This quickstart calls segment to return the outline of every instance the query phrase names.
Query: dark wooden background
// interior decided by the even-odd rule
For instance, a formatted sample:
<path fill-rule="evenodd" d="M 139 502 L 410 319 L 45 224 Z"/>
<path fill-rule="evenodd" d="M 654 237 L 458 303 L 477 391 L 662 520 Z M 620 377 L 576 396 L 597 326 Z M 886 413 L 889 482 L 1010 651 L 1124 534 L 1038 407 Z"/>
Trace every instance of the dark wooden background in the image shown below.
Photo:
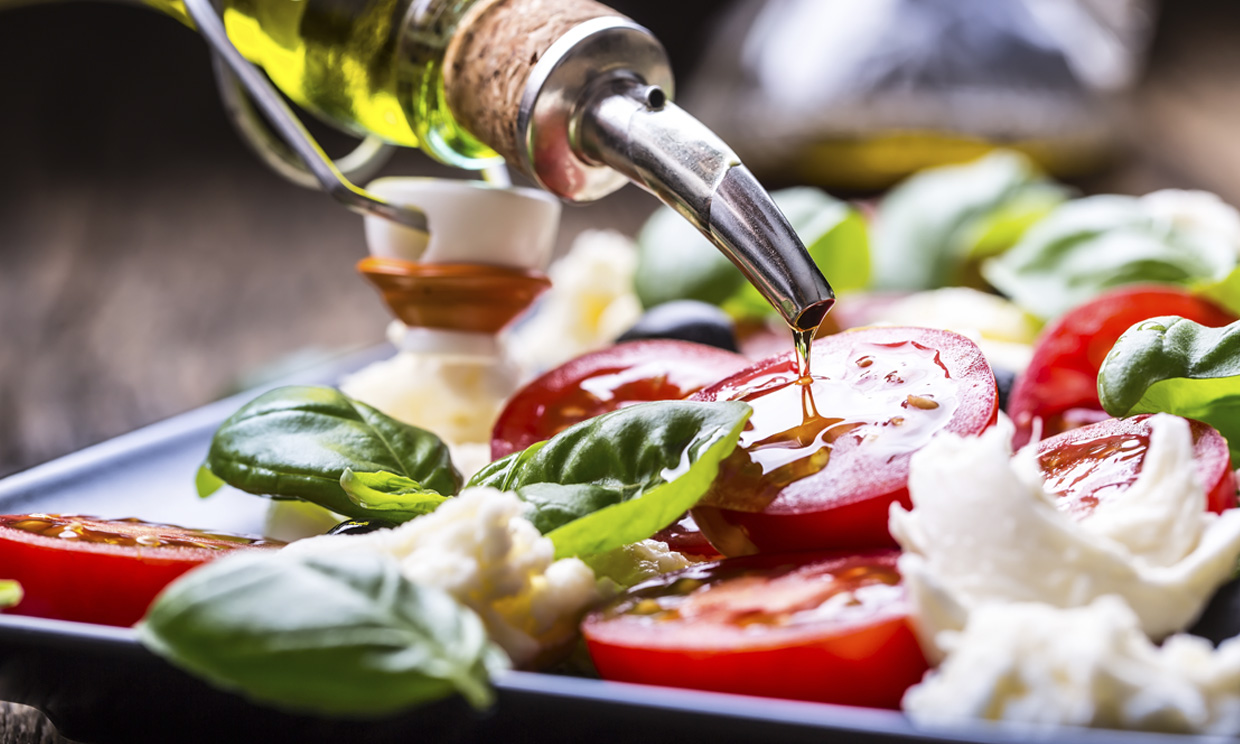
<path fill-rule="evenodd" d="M 322 195 L 292 187 L 264 169 L 239 142 L 225 121 L 213 88 L 205 46 L 191 31 L 143 9 L 100 4 L 26 6 L 0 13 L 0 344 L 0 476 L 212 400 L 236 387 L 246 376 L 291 354 L 310 355 L 380 342 L 387 314 L 351 267 L 364 253 L 360 220 Z M 1203 187 L 1240 204 L 1240 15 L 1233 0 L 1178 0 L 1165 4 L 1147 75 L 1130 121 L 1131 156 L 1117 169 L 1084 185 L 1085 189 L 1141 192 L 1164 186 Z M 586 225 L 632 230 L 654 203 L 630 189 L 597 205 L 567 209 L 562 243 Z M 655 3 L 630 0 L 627 10 L 671 41 L 683 68 L 696 42 L 691 13 L 714 6 L 695 0 L 668 14 Z M 444 172 L 414 152 L 390 165 L 390 173 L 421 174 Z M 320 130 L 330 147 L 340 150 L 347 142 Z"/>

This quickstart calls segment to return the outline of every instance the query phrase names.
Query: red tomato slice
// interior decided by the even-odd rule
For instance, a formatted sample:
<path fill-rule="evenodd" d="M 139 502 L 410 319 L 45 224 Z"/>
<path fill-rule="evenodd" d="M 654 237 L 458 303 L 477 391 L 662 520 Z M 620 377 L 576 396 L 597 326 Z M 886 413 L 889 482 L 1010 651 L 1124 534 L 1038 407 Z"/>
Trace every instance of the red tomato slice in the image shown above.
<path fill-rule="evenodd" d="M 909 457 L 942 430 L 964 435 L 977 434 L 995 422 L 998 413 L 995 378 L 978 347 L 966 338 L 947 331 L 915 328 L 867 328 L 829 336 L 813 344 L 811 385 L 799 380 L 792 353 L 770 358 L 692 396 L 698 400 L 745 400 L 755 409 L 736 451 L 722 463 L 719 475 L 692 515 L 708 538 L 724 555 L 830 549 L 860 549 L 895 545 L 887 530 L 888 511 L 893 501 L 909 506 L 907 486 Z"/>
<path fill-rule="evenodd" d="M 6 611 L 12 614 L 122 626 L 136 624 L 161 589 L 184 572 L 233 550 L 243 548 L 280 546 L 279 542 L 219 533 L 211 533 L 131 519 L 104 521 L 92 517 L 34 514 L 0 516 L 0 578 L 18 580 L 25 594 L 20 604 Z"/>
<path fill-rule="evenodd" d="M 676 340 L 659 339 L 627 342 L 581 356 L 539 377 L 517 392 L 501 413 L 493 429 L 492 458 L 497 459 L 549 438 L 576 423 L 636 402 L 680 399 L 747 366 L 750 362 L 739 354 L 701 344 Z"/>
<path fill-rule="evenodd" d="M 1088 515 L 1099 503 L 1118 496 L 1130 487 L 1140 474 L 1149 444 L 1150 428 L 1147 414 L 1123 419 L 1112 419 L 1066 432 L 1038 443 L 1038 458 L 1046 479 L 1047 490 L 1057 495 L 1059 508 L 1079 518 Z M 1236 506 L 1236 480 L 1230 466 L 1230 456 L 1227 442 L 1221 434 L 1207 424 L 1190 420 L 1194 449 L 1194 459 L 1207 496 L 1204 508 L 1217 513 Z"/>
<path fill-rule="evenodd" d="M 692 515 L 687 513 L 678 520 L 652 536 L 652 539 L 666 543 L 670 549 L 684 554 L 695 560 L 716 560 L 724 556 L 712 545 L 697 525 Z"/>
<path fill-rule="evenodd" d="M 1042 332 L 1029 367 L 1015 382 L 1008 405 L 1008 413 L 1016 427 L 1013 445 L 1019 448 L 1031 440 L 1034 419 L 1042 419 L 1042 436 L 1051 436 L 1104 416 L 1097 392 L 1097 378 L 1102 362 L 1122 333 L 1141 320 L 1164 315 L 1177 315 L 1210 327 L 1219 327 L 1238 320 L 1235 316 L 1209 301 L 1172 286 L 1140 286 L 1122 288 L 1108 292 L 1070 311 Z"/>
<path fill-rule="evenodd" d="M 843 704 L 897 708 L 905 690 L 920 679 L 928 667 L 910 623 L 906 594 L 896 567 L 897 551 L 881 551 L 859 555 L 813 554 L 754 556 L 703 564 L 642 584 L 586 617 L 581 628 L 596 667 L 604 679 L 725 692 Z"/>

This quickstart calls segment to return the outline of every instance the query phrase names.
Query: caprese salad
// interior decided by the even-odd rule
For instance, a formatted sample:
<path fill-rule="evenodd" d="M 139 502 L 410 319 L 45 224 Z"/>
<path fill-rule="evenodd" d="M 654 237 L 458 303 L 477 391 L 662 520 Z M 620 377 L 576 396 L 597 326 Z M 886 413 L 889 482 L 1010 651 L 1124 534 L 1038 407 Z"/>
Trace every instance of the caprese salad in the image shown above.
<path fill-rule="evenodd" d="M 547 668 L 584 649 L 604 679 L 904 710 L 926 726 L 967 717 L 1240 734 L 1240 646 L 1183 636 L 1240 559 L 1235 462 L 1240 381 L 1240 216 L 1206 195 L 1071 198 L 1016 156 L 999 154 L 977 163 L 924 173 L 887 198 L 869 224 L 857 209 L 806 189 L 782 194 L 785 209 L 836 286 L 850 291 L 813 348 L 812 376 L 800 376 L 791 350 L 754 359 L 772 344 L 767 315 L 748 286 L 661 215 L 641 235 L 633 292 L 650 310 L 625 337 L 545 370 L 511 396 L 489 432 L 490 464 L 462 474 L 451 441 L 332 388 L 281 388 L 248 403 L 218 430 L 197 481 L 202 496 L 226 485 L 277 500 L 301 500 L 340 517 L 338 530 L 288 545 L 164 526 L 46 515 L 0 517 L 0 558 L 12 612 L 137 627 L 144 644 L 189 671 L 265 704 L 329 715 L 376 716 L 453 693 L 487 706 L 490 677 L 508 667 Z"/>

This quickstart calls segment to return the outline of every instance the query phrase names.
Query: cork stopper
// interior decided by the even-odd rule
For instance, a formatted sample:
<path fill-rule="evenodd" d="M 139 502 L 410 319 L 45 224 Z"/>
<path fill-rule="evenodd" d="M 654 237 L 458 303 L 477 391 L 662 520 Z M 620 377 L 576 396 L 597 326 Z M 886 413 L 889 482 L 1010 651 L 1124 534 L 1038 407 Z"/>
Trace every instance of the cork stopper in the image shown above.
<path fill-rule="evenodd" d="M 448 103 L 456 119 L 476 137 L 499 153 L 513 166 L 529 172 L 524 143 L 518 129 L 521 102 L 531 71 L 552 45 L 576 26 L 597 18 L 623 16 L 605 5 L 588 0 L 484 0 L 473 7 L 462 21 L 446 51 L 444 77 Z"/>

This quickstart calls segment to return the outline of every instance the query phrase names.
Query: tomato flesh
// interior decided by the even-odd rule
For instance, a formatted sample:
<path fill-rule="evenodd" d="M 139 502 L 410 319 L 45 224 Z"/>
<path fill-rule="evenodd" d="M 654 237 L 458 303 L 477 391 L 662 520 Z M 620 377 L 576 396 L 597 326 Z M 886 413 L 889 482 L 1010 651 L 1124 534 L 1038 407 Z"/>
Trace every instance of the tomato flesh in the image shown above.
<path fill-rule="evenodd" d="M 1057 496 L 1056 506 L 1077 518 L 1087 517 L 1100 503 L 1119 496 L 1137 480 L 1142 468 L 1150 437 L 1149 415 L 1143 415 L 1122 419 L 1112 419 L 1066 432 L 1041 442 L 1038 447 L 1038 460 L 1046 480 L 1046 489 Z M 1221 434 L 1207 424 L 1190 420 L 1195 463 L 1207 496 L 1204 508 L 1217 513 L 1236 506 L 1236 484 L 1227 443 Z"/>
<path fill-rule="evenodd" d="M 23 586 L 23 601 L 6 612 L 12 614 L 122 626 L 136 623 L 162 588 L 190 569 L 236 549 L 280 546 L 280 542 L 220 533 L 211 533 L 129 519 L 106 521 L 90 517 L 41 514 L 0 515 L 0 578 L 16 580 Z"/>
<path fill-rule="evenodd" d="M 726 555 L 895 546 L 886 526 L 891 503 L 909 504 L 907 488 L 909 457 L 942 430 L 964 435 L 977 434 L 995 422 L 998 413 L 995 379 L 981 352 L 969 339 L 947 331 L 907 328 L 870 328 L 833 335 L 815 342 L 812 354 L 813 379 L 799 378 L 792 353 L 772 357 L 692 396 L 698 400 L 746 400 L 754 411 L 736 450 L 722 463 L 719 475 L 692 514 L 712 544 Z"/>
<path fill-rule="evenodd" d="M 920 679 L 928 667 L 910 623 L 906 595 L 896 567 L 897 551 L 880 551 L 861 555 L 813 554 L 752 556 L 696 566 L 643 584 L 586 617 L 581 628 L 596 668 L 604 679 L 734 693 L 896 709 L 905 690 Z"/>
<path fill-rule="evenodd" d="M 749 361 L 741 355 L 714 347 L 685 341 L 659 339 L 627 342 L 581 356 L 539 377 L 517 392 L 502 411 L 494 427 L 491 448 L 492 459 L 497 459 L 549 438 L 574 424 L 633 403 L 682 399 L 708 385 L 748 365 Z"/>
<path fill-rule="evenodd" d="M 670 549 L 686 555 L 695 560 L 715 560 L 723 557 L 704 535 L 691 514 L 686 513 L 680 519 L 653 535 L 651 539 L 666 543 Z"/>
<path fill-rule="evenodd" d="M 1020 447 L 1032 440 L 1034 420 L 1041 420 L 1041 436 L 1049 437 L 1105 417 L 1097 392 L 1097 377 L 1103 361 L 1120 336 L 1134 324 L 1155 316 L 1176 315 L 1210 327 L 1224 326 L 1237 320 L 1235 316 L 1211 302 L 1170 286 L 1139 286 L 1122 288 L 1108 292 L 1070 311 L 1046 329 L 1038 340 L 1029 367 L 1015 382 L 1008 405 L 1008 413 L 1017 427 L 1013 445 Z"/>

